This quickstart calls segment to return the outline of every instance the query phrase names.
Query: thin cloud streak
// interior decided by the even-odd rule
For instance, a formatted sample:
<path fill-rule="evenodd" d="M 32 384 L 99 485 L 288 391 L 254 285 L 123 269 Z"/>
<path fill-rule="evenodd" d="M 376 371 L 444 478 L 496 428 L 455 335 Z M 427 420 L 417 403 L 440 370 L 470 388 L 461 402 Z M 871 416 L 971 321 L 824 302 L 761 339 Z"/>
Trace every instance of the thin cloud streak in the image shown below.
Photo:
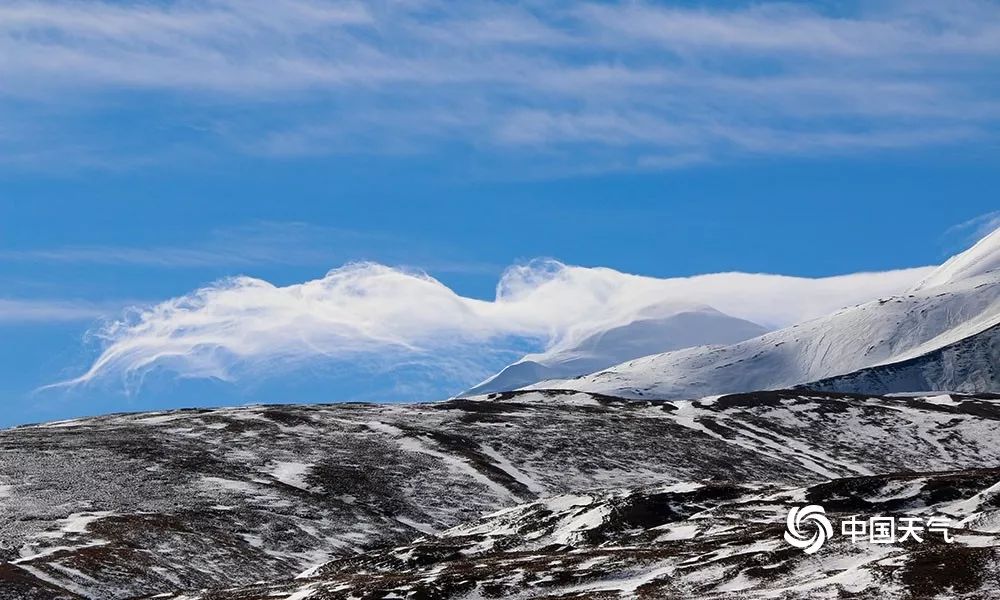
<path fill-rule="evenodd" d="M 537 157 L 554 148 L 584 148 L 573 160 L 674 168 L 685 162 L 669 156 L 702 156 L 715 160 L 751 155 L 823 154 L 919 148 L 995 139 L 1000 111 L 992 82 L 1000 75 L 1000 6 L 989 1 L 885 2 L 836 13 L 802 5 L 768 3 L 731 7 L 675 7 L 657 3 L 466 2 L 340 2 L 320 0 L 222 0 L 124 4 L 107 1 L 21 0 L 0 7 L 0 129 L 15 132 L 0 145 L 27 161 L 47 138 L 73 135 L 83 122 L 113 105 L 152 95 L 172 118 L 211 121 L 202 138 L 227 149 L 275 157 L 348 152 L 414 152 L 458 142 L 484 152 Z M 32 109 L 57 114 L 57 119 L 23 119 Z M 111 152 L 118 141 L 98 140 Z M 238 117 L 227 107 L 241 106 Z"/>
<path fill-rule="evenodd" d="M 104 317 L 112 316 L 120 312 L 124 303 L 98 303 L 87 301 L 36 299 L 18 299 L 0 298 L 0 325 L 9 324 L 72 322 L 91 321 Z"/>
<path fill-rule="evenodd" d="M 104 245 L 82 245 L 47 248 L 0 250 L 0 261 L 42 264 L 94 264 L 110 266 L 173 269 L 228 267 L 243 268 L 265 265 L 300 266 L 328 265 L 332 262 L 348 259 L 375 258 L 364 253 L 381 254 L 380 259 L 404 264 L 404 257 L 384 256 L 385 252 L 377 249 L 402 245 L 401 240 L 390 235 L 294 222 L 258 222 L 253 224 L 216 229 L 205 240 L 185 246 L 157 246 L 147 247 Z M 430 258 L 423 260 L 420 250 L 411 246 L 407 254 L 409 259 L 419 258 L 424 269 L 438 273 L 493 274 L 503 271 L 503 266 L 479 262 Z M 447 254 L 446 249 L 435 248 L 437 254 Z"/>
<path fill-rule="evenodd" d="M 1000 228 L 1000 210 L 988 212 L 948 228 L 942 236 L 943 239 L 960 239 L 964 245 L 970 245 L 975 242 L 986 237 L 987 235 Z"/>

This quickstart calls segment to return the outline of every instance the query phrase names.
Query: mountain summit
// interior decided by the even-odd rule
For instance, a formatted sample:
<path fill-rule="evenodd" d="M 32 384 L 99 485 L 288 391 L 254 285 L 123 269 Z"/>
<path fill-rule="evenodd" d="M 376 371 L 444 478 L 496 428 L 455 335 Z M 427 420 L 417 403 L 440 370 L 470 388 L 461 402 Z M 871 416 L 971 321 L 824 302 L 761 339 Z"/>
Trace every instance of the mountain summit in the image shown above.
<path fill-rule="evenodd" d="M 1000 390 L 1000 342 L 998 338 L 1000 307 L 1000 231 L 995 231 L 965 252 L 953 257 L 906 294 L 876 300 L 731 345 L 704 346 L 647 356 L 581 378 L 540 382 L 532 388 L 560 388 L 636 397 L 685 398 L 763 389 L 776 389 L 819 383 L 821 388 L 868 393 L 882 393 L 939 389 L 970 392 Z"/>
<path fill-rule="evenodd" d="M 966 251 L 951 258 L 917 285 L 914 289 L 918 290 L 945 285 L 959 281 L 982 277 L 991 276 L 995 279 L 1000 271 L 1000 228 L 997 228 Z"/>
<path fill-rule="evenodd" d="M 750 321 L 733 317 L 707 306 L 671 311 L 659 305 L 647 310 L 638 318 L 625 324 L 594 333 L 568 347 L 555 348 L 544 353 L 529 354 L 463 394 L 471 395 L 516 389 L 544 380 L 576 377 L 597 371 L 625 361 L 651 354 L 706 344 L 727 344 L 739 342 L 765 333 L 768 329 Z M 660 316 L 644 316 L 658 313 Z"/>

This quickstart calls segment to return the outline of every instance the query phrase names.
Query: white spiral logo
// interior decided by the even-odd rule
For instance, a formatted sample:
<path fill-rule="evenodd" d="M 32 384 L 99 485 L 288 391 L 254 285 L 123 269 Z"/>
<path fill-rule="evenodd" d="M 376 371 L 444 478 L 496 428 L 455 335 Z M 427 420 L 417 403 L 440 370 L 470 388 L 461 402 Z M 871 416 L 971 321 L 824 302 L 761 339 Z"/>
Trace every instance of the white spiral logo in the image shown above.
<path fill-rule="evenodd" d="M 801 549 L 807 554 L 812 554 L 818 551 L 833 534 L 832 524 L 826 516 L 824 508 L 818 505 L 808 505 L 803 507 L 794 507 L 788 512 L 784 537 L 786 542 L 794 547 Z M 808 521 L 812 523 L 815 529 L 811 536 L 807 536 L 803 531 L 803 526 L 808 524 Z"/>

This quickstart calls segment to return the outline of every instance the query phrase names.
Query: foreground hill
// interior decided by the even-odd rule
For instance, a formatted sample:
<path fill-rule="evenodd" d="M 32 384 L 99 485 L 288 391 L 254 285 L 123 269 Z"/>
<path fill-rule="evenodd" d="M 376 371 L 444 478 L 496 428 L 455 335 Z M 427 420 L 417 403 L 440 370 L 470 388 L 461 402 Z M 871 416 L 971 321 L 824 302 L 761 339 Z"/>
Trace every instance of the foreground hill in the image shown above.
<path fill-rule="evenodd" d="M 175 600 L 271 600 L 278 598 L 325 600 L 359 598 L 487 598 L 606 599 L 637 598 L 718 600 L 784 598 L 807 600 L 857 598 L 877 599 L 992 598 L 1000 596 L 1000 469 L 975 469 L 963 471 L 887 475 L 845 478 L 801 488 L 707 482 L 650 486 L 598 494 L 561 496 L 508 509 L 433 537 L 422 537 L 409 544 L 333 561 L 293 580 L 171 597 Z M 901 518 L 943 518 L 952 522 L 946 544 L 943 532 L 921 532 L 920 542 L 886 546 L 834 536 L 813 556 L 782 542 L 787 512 L 804 502 L 828 507 L 827 515 L 837 525 L 859 512 Z"/>
<path fill-rule="evenodd" d="M 415 405 L 268 406 L 107 416 L 0 431 L 0 599 L 112 599 L 285 580 L 321 564 L 342 565 L 340 573 L 356 573 L 367 552 L 376 557 L 424 536 L 429 553 L 464 527 L 497 537 L 483 516 L 505 508 L 530 514 L 539 501 L 564 505 L 557 497 L 586 496 L 584 504 L 651 493 L 649 487 L 682 485 L 673 492 L 730 485 L 734 498 L 766 488 L 777 493 L 832 480 L 889 473 L 966 470 L 1000 464 L 1000 405 L 994 396 L 876 397 L 801 391 L 733 395 L 696 401 L 633 401 L 587 393 L 522 392 Z M 679 516 L 700 508 L 697 498 L 681 495 L 670 501 Z M 672 517 L 659 505 L 653 520 Z M 442 569 L 466 569 L 453 561 Z M 469 543 L 486 543 L 477 532 Z M 962 495 L 986 481 L 963 487 Z M 395 576 L 417 577 L 417 570 Z"/>

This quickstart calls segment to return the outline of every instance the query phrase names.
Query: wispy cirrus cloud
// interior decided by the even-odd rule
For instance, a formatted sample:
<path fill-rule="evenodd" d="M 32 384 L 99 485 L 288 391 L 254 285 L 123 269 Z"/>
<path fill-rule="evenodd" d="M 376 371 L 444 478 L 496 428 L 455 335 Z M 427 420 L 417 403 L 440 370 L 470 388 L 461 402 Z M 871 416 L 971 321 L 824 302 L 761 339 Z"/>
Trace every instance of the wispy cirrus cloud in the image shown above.
<path fill-rule="evenodd" d="M 972 241 L 979 240 L 1000 227 L 1000 211 L 992 211 L 973 218 L 951 227 L 944 233 L 943 237 L 961 236 L 962 242 L 967 244 Z"/>
<path fill-rule="evenodd" d="M 422 152 L 457 143 L 484 152 L 565 162 L 562 150 L 573 149 L 571 162 L 605 163 L 628 168 L 670 168 L 740 156 L 835 153 L 908 149 L 995 139 L 1000 113 L 996 85 L 1000 71 L 1000 6 L 990 1 L 865 3 L 842 7 L 772 2 L 690 5 L 649 2 L 569 3 L 547 0 L 518 3 L 417 1 L 356 3 L 327 0 L 167 0 L 141 3 L 17 0 L 0 5 L 0 138 L 8 162 L 46 155 L 44 145 L 88 155 L 111 153 L 168 156 L 205 147 L 273 156 L 368 152 Z M 93 120 L 134 119 L 135 138 L 86 135 Z"/>
<path fill-rule="evenodd" d="M 261 221 L 242 225 L 215 229 L 205 238 L 182 245 L 137 246 L 117 245 L 73 245 L 37 248 L 0 250 L 0 262 L 76 264 L 177 269 L 208 267 L 243 268 L 266 265 L 293 266 L 323 266 L 347 260 L 376 259 L 405 265 L 412 260 L 419 260 L 425 269 L 435 272 L 456 273 L 498 273 L 504 267 L 474 261 L 440 258 L 448 254 L 448 249 L 437 247 L 421 250 L 421 244 L 407 245 L 407 251 L 395 254 L 385 249 L 404 246 L 403 241 L 389 234 L 292 222 Z"/>
<path fill-rule="evenodd" d="M 325 227 L 293 222 L 259 222 L 240 226 L 220 228 L 210 232 L 206 239 L 184 245 L 136 246 L 114 245 L 75 245 L 25 249 L 0 250 L 0 261 L 75 264 L 90 264 L 171 268 L 238 266 L 268 264 L 326 264 L 337 257 L 336 252 L 350 246 L 369 245 L 374 241 L 385 242 L 385 238 L 373 233 L 359 233 L 352 230 Z"/>
<path fill-rule="evenodd" d="M 0 298 L 0 325 L 9 324 L 91 321 L 104 317 L 114 316 L 120 312 L 125 303 L 103 303 L 84 300 L 25 299 L 5 298 Z"/>

